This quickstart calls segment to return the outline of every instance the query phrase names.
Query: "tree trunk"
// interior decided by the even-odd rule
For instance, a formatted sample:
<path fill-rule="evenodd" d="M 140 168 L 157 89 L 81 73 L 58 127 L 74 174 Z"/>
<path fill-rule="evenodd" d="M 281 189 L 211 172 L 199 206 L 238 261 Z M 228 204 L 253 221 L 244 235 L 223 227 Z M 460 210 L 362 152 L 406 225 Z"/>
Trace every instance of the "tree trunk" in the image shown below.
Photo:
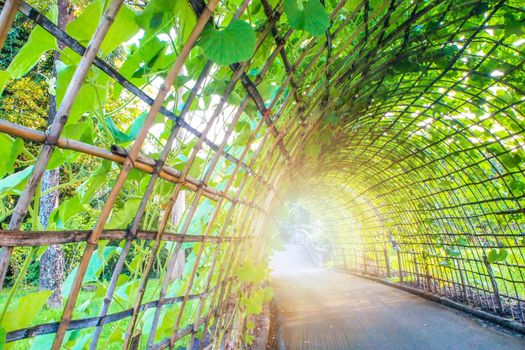
<path fill-rule="evenodd" d="M 64 254 L 61 245 L 52 245 L 43 254 L 40 261 L 40 273 L 39 282 L 41 290 L 51 290 L 53 292 L 48 301 L 48 306 L 52 308 L 62 308 L 62 284 L 64 277 Z M 59 193 L 57 189 L 42 196 L 40 202 L 39 219 L 43 229 L 47 228 L 50 216 L 54 209 L 58 207 L 59 201 Z M 46 170 L 43 175 L 41 185 L 42 192 L 59 185 L 60 179 L 60 170 L 58 168 L 50 170 Z M 70 19 L 70 5 L 69 0 L 58 0 L 58 26 L 63 30 Z M 55 96 L 51 96 L 48 114 L 48 122 L 49 126 L 53 122 L 57 109 Z M 55 52 L 53 70 L 53 75 L 56 81 L 57 76 L 56 65 L 60 58 L 59 52 Z M 63 45 L 59 42 L 59 48 L 64 49 Z"/>
<path fill-rule="evenodd" d="M 178 225 L 184 213 L 185 209 L 185 197 L 186 191 L 180 191 L 171 214 L 171 220 L 174 225 Z M 180 279 L 183 275 L 185 263 L 185 252 L 181 249 L 178 254 L 173 268 L 168 278 L 171 280 Z"/>

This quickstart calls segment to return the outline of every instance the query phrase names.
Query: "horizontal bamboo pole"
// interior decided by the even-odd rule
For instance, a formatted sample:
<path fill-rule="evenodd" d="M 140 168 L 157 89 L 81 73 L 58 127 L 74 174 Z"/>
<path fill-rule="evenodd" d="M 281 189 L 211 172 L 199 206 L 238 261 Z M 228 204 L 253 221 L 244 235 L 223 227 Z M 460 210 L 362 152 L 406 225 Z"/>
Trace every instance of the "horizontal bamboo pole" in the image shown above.
<path fill-rule="evenodd" d="M 62 149 L 75 151 L 92 156 L 116 162 L 120 164 L 124 163 L 126 159 L 127 151 L 122 148 L 114 145 L 111 152 L 93 145 L 88 144 L 78 141 L 60 137 L 57 142 L 56 146 Z M 44 143 L 46 139 L 46 135 L 44 132 L 25 127 L 0 119 L 0 131 L 15 137 L 20 137 L 33 142 Z M 133 165 L 137 169 L 149 173 L 153 173 L 156 165 L 155 160 L 141 155 Z M 181 172 L 164 164 L 159 176 L 165 180 L 174 183 L 180 183 L 179 178 Z M 190 190 L 195 191 L 201 186 L 201 182 L 188 176 L 182 185 Z M 205 196 L 213 200 L 218 200 L 219 197 L 226 195 L 221 192 L 206 186 L 204 190 Z"/>
<path fill-rule="evenodd" d="M 84 329 L 94 327 L 98 325 L 105 325 L 119 321 L 129 317 L 132 313 L 132 309 L 127 309 L 122 311 L 107 315 L 103 317 L 95 317 L 73 320 L 69 324 L 67 331 Z M 60 323 L 58 322 L 52 322 L 9 332 L 7 334 L 6 343 L 48 334 L 52 334 L 56 332 Z M 178 296 L 164 299 L 161 305 L 170 305 L 178 303 L 182 301 L 183 297 Z M 141 312 L 159 306 L 159 300 L 154 300 L 141 305 Z M 213 289 L 203 293 L 191 295 L 191 299 L 194 300 L 205 298 L 213 291 Z"/>
<path fill-rule="evenodd" d="M 87 230 L 46 231 L 20 231 L 0 230 L 0 245 L 12 247 L 31 247 L 44 246 L 56 244 L 62 244 L 86 242 L 91 231 Z M 235 237 L 221 237 L 198 235 L 185 235 L 177 233 L 169 233 L 164 234 L 162 241 L 179 242 L 192 242 L 196 243 L 201 242 L 205 239 L 208 242 L 216 243 L 229 242 L 240 239 Z M 101 240 L 121 241 L 125 239 L 140 240 L 155 240 L 156 231 L 148 231 L 142 230 L 137 232 L 135 236 L 130 238 L 127 230 L 123 229 L 111 229 L 102 231 Z"/>

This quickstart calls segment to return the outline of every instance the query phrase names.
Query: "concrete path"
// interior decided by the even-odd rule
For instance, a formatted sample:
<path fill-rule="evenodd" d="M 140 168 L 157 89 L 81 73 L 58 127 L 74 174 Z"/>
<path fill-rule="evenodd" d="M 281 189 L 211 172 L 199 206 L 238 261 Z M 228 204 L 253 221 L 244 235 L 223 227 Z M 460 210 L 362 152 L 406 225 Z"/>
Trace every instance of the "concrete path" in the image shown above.
<path fill-rule="evenodd" d="M 369 349 L 460 350 L 480 349 L 495 350 L 525 350 L 525 339 L 503 333 L 490 326 L 484 326 L 478 321 L 446 307 L 403 291 L 351 275 L 322 269 L 315 267 L 300 246 L 288 245 L 287 251 L 276 254 L 272 262 L 272 277 L 278 316 L 277 349 Z"/>

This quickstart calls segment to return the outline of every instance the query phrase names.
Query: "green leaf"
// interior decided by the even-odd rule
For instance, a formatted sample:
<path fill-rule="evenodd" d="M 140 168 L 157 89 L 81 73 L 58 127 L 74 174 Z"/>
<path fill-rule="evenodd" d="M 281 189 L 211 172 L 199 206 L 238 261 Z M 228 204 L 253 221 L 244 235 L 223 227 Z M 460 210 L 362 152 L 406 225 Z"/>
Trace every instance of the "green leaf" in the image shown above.
<path fill-rule="evenodd" d="M 437 264 L 440 266 L 445 267 L 451 267 L 451 265 L 450 260 L 446 259 L 441 261 Z"/>
<path fill-rule="evenodd" d="M 2 196 L 9 193 L 20 194 L 25 184 L 33 169 L 33 166 L 29 166 L 23 170 L 13 174 L 1 180 L 0 181 L 0 196 Z"/>
<path fill-rule="evenodd" d="M 136 213 L 138 209 L 141 199 L 139 198 L 131 198 L 126 201 L 124 205 L 121 209 L 115 209 L 112 213 L 110 219 L 105 228 L 109 229 L 126 228 L 130 224 Z"/>
<path fill-rule="evenodd" d="M 525 34 L 525 19 L 520 20 L 516 19 L 514 15 L 511 13 L 507 13 L 504 15 L 505 21 L 504 20 L 505 28 L 505 34 L 506 36 L 515 35 L 519 36 Z"/>
<path fill-rule="evenodd" d="M 446 250 L 445 251 L 448 256 L 457 257 L 461 255 L 461 254 L 458 248 L 454 247 L 448 247 L 444 249 Z"/>
<path fill-rule="evenodd" d="M 55 335 L 53 334 L 46 334 L 48 335 L 43 335 L 36 337 L 31 346 L 31 350 L 34 350 L 49 349 L 52 347 L 53 341 Z"/>
<path fill-rule="evenodd" d="M 66 32 L 73 37 L 83 45 L 86 46 L 88 45 L 98 25 L 100 18 L 102 14 L 102 6 L 100 0 L 95 0 L 88 5 L 82 12 L 79 16 L 67 24 L 66 28 Z"/>
<path fill-rule="evenodd" d="M 266 287 L 262 289 L 262 293 L 264 302 L 270 302 L 273 298 L 274 294 L 274 290 L 270 287 Z"/>
<path fill-rule="evenodd" d="M 313 141 L 310 141 L 306 146 L 304 151 L 306 155 L 310 158 L 314 160 L 317 160 L 319 157 L 321 150 L 321 144 L 317 142 Z"/>
<path fill-rule="evenodd" d="M 486 12 L 487 12 L 489 8 L 487 2 L 482 2 L 478 3 L 473 7 L 472 12 L 475 15 L 482 15 Z"/>
<path fill-rule="evenodd" d="M 515 153 L 506 153 L 508 154 L 501 155 L 499 158 L 500 161 L 505 167 L 510 168 L 516 168 L 520 164 L 522 160 L 521 156 Z"/>
<path fill-rule="evenodd" d="M 338 116 L 334 113 L 329 113 L 324 120 L 325 124 L 332 125 L 337 125 L 339 121 L 339 116 Z"/>
<path fill-rule="evenodd" d="M 84 208 L 82 204 L 80 195 L 78 194 L 63 202 L 55 209 L 51 215 L 51 219 L 52 219 L 56 229 L 62 229 L 65 223 L 74 215 L 78 213 L 83 211 Z M 47 228 L 47 229 L 51 229 L 51 226 Z"/>
<path fill-rule="evenodd" d="M 168 31 L 168 29 L 173 23 L 172 21 L 177 0 L 150 0 L 147 4 L 143 11 L 137 16 L 136 21 L 146 32 L 146 36 L 153 36 L 159 32 Z"/>
<path fill-rule="evenodd" d="M 90 124 L 83 122 L 72 124 L 67 124 L 62 133 L 63 137 L 70 139 L 88 143 L 92 141 L 92 130 Z M 55 149 L 47 166 L 48 170 L 54 169 L 58 167 L 67 162 L 71 163 L 77 159 L 80 155 L 80 153 L 72 150 Z"/>
<path fill-rule="evenodd" d="M 68 123 L 73 123 L 77 122 L 81 115 L 88 111 L 102 109 L 108 96 L 109 82 L 109 77 L 97 68 L 92 68 L 88 74 L 85 82 L 82 86 L 76 98 L 68 119 Z M 60 105 L 64 96 L 68 86 L 76 69 L 76 65 L 66 65 L 61 62 L 57 62 L 57 73 L 58 71 L 56 93 L 57 105 Z"/>
<path fill-rule="evenodd" d="M 119 144 L 126 143 L 135 140 L 139 133 L 147 117 L 147 113 L 145 112 L 140 115 L 130 126 L 125 133 L 123 132 L 116 126 L 111 117 L 106 117 L 107 126 L 111 133 L 116 143 Z"/>
<path fill-rule="evenodd" d="M 93 253 L 90 259 L 86 273 L 83 279 L 83 283 L 99 281 L 98 280 L 104 266 L 111 257 L 115 255 L 120 254 L 122 248 L 114 246 L 103 248 L 103 254 L 99 253 L 98 249 Z M 70 273 L 66 279 L 63 284 L 62 295 L 65 296 L 69 295 L 69 293 L 73 284 L 78 269 L 77 265 Z"/>
<path fill-rule="evenodd" d="M 45 304 L 53 291 L 45 290 L 34 292 L 21 297 L 18 301 L 16 307 L 6 313 L 1 325 L 4 330 L 9 332 L 10 331 L 24 328 L 31 325 L 31 323 Z"/>
<path fill-rule="evenodd" d="M 133 38 L 138 32 L 140 28 L 136 22 L 136 13 L 124 5 L 119 11 L 101 46 L 101 51 L 107 55 L 121 44 Z"/>
<path fill-rule="evenodd" d="M 508 254 L 508 252 L 504 249 L 502 248 L 498 250 L 496 249 L 491 249 L 488 254 L 487 257 L 487 259 L 489 263 L 501 262 L 505 260 L 507 258 Z"/>
<path fill-rule="evenodd" d="M 108 173 L 111 171 L 111 167 L 112 163 L 106 160 L 101 163 L 100 167 L 95 170 L 89 179 L 84 182 L 80 188 L 80 192 L 82 196 L 82 203 L 88 203 L 93 197 L 96 191 L 100 190 L 102 186 L 107 180 Z"/>
<path fill-rule="evenodd" d="M 206 57 L 216 63 L 222 65 L 229 65 L 238 62 L 248 60 L 254 53 L 256 42 L 256 36 L 252 27 L 246 22 L 239 20 L 235 20 L 225 29 L 220 31 L 210 26 L 202 33 L 199 44 L 203 49 Z"/>
<path fill-rule="evenodd" d="M 253 263 L 249 262 L 247 262 L 239 266 L 236 271 L 236 274 L 240 281 L 245 282 L 251 282 L 255 281 L 255 280 L 257 273 L 256 269 Z"/>
<path fill-rule="evenodd" d="M 14 165 L 18 156 L 22 153 L 24 147 L 24 143 L 22 139 L 18 138 L 14 139 L 8 135 L 0 133 L 0 159 L 3 159 L 0 163 L 0 178 L 4 177 L 7 174 L 11 173 L 14 169 Z"/>
<path fill-rule="evenodd" d="M 262 309 L 263 302 L 261 294 L 257 292 L 253 293 L 251 297 L 249 298 L 243 298 L 242 301 L 246 308 L 246 311 L 247 315 L 256 315 L 260 313 L 261 313 Z"/>
<path fill-rule="evenodd" d="M 514 179 L 510 182 L 509 186 L 513 191 L 522 192 L 525 190 L 525 182 L 515 179 Z"/>
<path fill-rule="evenodd" d="M 5 87 L 10 76 L 9 72 L 4 70 L 0 70 L 0 95 L 1 95 Z"/>
<path fill-rule="evenodd" d="M 20 50 L 8 67 L 7 70 L 12 78 L 17 79 L 22 77 L 37 64 L 42 55 L 46 52 L 50 50 L 58 49 L 56 40 L 53 36 L 40 26 L 36 26 L 34 30 L 31 33 L 26 43 Z"/>
<path fill-rule="evenodd" d="M 288 17 L 288 21 L 291 27 L 298 30 L 304 30 L 315 36 L 321 35 L 328 29 L 330 22 L 329 17 L 319 0 L 307 0 L 303 2 L 300 0 L 284 0 L 284 11 Z"/>
<path fill-rule="evenodd" d="M 249 334 L 245 334 L 244 336 L 244 340 L 246 344 L 250 345 L 252 344 L 255 337 L 254 336 L 254 335 Z"/>
<path fill-rule="evenodd" d="M 5 328 L 1 327 L 0 328 L 0 350 L 4 350 L 5 348 L 7 337 L 7 332 Z"/>

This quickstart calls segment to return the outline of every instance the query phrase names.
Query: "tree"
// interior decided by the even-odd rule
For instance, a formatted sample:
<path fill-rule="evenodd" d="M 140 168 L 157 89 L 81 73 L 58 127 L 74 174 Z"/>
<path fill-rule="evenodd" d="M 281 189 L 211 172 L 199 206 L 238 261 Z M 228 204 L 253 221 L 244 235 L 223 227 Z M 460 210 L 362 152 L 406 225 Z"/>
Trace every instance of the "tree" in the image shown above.
<path fill-rule="evenodd" d="M 62 305 L 62 282 L 64 278 L 64 254 L 61 245 L 51 245 L 44 253 L 41 258 L 39 283 L 42 290 L 49 290 L 54 291 L 48 301 L 48 306 L 54 308 L 60 308 Z M 55 189 L 41 196 L 40 202 L 39 219 L 41 224 L 44 229 L 48 226 L 50 216 L 59 203 L 59 191 Z M 41 189 L 42 193 L 58 186 L 60 182 L 60 169 L 56 168 L 51 170 L 46 170 L 42 178 Z M 69 0 L 57 0 L 58 10 L 58 26 L 64 30 L 67 24 L 71 19 L 71 5 Z M 51 95 L 48 116 L 48 125 L 52 124 L 57 111 L 56 100 L 56 96 Z M 56 82 L 57 70 L 57 63 L 60 59 L 60 53 L 54 52 L 53 76 Z M 63 44 L 59 43 L 60 50 L 64 49 Z"/>

